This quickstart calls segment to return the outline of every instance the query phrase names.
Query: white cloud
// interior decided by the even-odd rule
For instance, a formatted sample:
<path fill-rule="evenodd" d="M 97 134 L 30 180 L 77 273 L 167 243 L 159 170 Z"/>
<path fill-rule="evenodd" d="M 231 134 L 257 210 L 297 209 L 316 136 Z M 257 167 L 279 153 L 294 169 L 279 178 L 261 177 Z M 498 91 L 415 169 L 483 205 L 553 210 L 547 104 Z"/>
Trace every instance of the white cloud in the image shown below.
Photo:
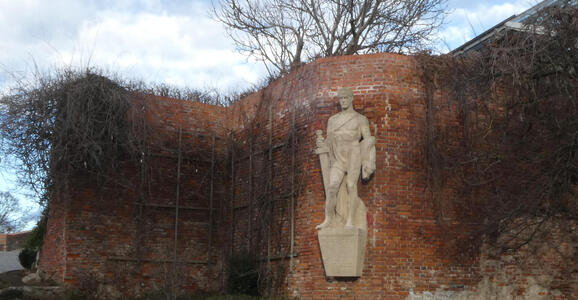
<path fill-rule="evenodd" d="M 0 49 L 0 71 L 20 73 L 31 72 L 34 62 L 42 69 L 65 65 L 78 67 L 95 66 L 118 73 L 123 77 L 202 88 L 208 86 L 227 88 L 237 87 L 242 88 L 254 83 L 265 74 L 264 68 L 258 63 L 236 53 L 222 26 L 208 17 L 208 6 L 206 2 L 171 2 L 168 6 L 158 0 L 138 1 L 113 1 L 93 3 L 61 0 L 45 1 L 24 0 L 19 2 L 0 0 Z"/>
<path fill-rule="evenodd" d="M 120 0 L 101 0 L 87 1 L 65 0 L 0 0 L 0 92 L 6 89 L 14 78 L 29 77 L 36 67 L 43 71 L 65 66 L 78 67 L 94 66 L 117 74 L 128 79 L 142 79 L 146 81 L 198 88 L 243 89 L 258 81 L 266 73 L 261 64 L 234 52 L 234 47 L 226 35 L 223 27 L 208 17 L 208 1 L 173 1 L 151 0 L 142 1 Z M 0 189 L 18 193 L 20 187 L 13 181 L 14 171 L 4 167 L 0 167 Z"/>

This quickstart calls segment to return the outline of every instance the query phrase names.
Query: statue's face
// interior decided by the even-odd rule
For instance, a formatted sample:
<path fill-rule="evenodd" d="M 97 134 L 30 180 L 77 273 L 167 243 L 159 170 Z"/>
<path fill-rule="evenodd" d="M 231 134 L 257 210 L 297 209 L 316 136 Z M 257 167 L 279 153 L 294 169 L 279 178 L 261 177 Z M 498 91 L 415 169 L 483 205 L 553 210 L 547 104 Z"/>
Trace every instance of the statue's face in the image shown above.
<path fill-rule="evenodd" d="M 353 97 L 349 95 L 339 95 L 339 101 L 342 109 L 345 110 L 349 108 L 352 105 Z"/>

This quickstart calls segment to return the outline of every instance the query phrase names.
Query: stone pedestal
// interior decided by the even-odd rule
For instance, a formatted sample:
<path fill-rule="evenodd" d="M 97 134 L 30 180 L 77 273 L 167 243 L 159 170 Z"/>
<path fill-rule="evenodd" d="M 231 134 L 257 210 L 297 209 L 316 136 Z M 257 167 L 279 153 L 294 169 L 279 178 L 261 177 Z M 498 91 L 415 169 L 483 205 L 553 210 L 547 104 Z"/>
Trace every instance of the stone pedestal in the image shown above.
<path fill-rule="evenodd" d="M 367 236 L 367 231 L 359 228 L 324 228 L 318 232 L 318 236 L 325 272 L 327 277 L 360 277 L 362 274 Z"/>

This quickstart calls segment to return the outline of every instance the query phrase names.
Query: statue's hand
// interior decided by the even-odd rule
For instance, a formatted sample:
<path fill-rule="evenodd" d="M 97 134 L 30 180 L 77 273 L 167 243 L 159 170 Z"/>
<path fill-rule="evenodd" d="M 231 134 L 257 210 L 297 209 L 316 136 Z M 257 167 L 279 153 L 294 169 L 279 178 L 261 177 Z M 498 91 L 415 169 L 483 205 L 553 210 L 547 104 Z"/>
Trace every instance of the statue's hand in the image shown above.
<path fill-rule="evenodd" d="M 318 137 L 316 141 L 317 146 L 318 148 L 322 148 L 325 147 L 325 143 L 323 137 L 319 136 Z"/>
<path fill-rule="evenodd" d="M 364 165 L 362 168 L 363 172 L 362 170 L 362 177 L 364 180 L 368 179 L 371 173 L 368 171 L 370 171 L 368 167 Z"/>
<path fill-rule="evenodd" d="M 363 162 L 362 165 L 362 177 L 365 181 L 366 180 L 370 178 L 372 173 L 375 171 L 375 167 L 374 167 L 369 164 L 365 162 Z"/>

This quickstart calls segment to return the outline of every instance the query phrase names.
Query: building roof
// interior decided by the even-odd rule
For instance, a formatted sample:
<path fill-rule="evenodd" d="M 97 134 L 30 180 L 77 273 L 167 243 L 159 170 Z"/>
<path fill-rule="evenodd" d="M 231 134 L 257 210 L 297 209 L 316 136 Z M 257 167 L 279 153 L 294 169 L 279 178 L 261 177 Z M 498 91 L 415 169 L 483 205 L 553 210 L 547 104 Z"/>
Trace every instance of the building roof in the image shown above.
<path fill-rule="evenodd" d="M 525 30 L 525 24 L 528 19 L 544 8 L 559 2 L 559 0 L 545 0 L 517 15 L 513 15 L 487 30 L 486 31 L 460 46 L 450 52 L 451 55 L 457 56 L 467 52 L 479 50 L 485 43 L 484 42 L 493 37 L 506 30 L 510 30 L 521 31 Z"/>
<path fill-rule="evenodd" d="M 8 236 L 17 236 L 26 235 L 31 233 L 31 230 L 27 230 L 29 231 L 16 232 L 12 233 L 0 233 L 0 237 L 1 235 Z"/>

